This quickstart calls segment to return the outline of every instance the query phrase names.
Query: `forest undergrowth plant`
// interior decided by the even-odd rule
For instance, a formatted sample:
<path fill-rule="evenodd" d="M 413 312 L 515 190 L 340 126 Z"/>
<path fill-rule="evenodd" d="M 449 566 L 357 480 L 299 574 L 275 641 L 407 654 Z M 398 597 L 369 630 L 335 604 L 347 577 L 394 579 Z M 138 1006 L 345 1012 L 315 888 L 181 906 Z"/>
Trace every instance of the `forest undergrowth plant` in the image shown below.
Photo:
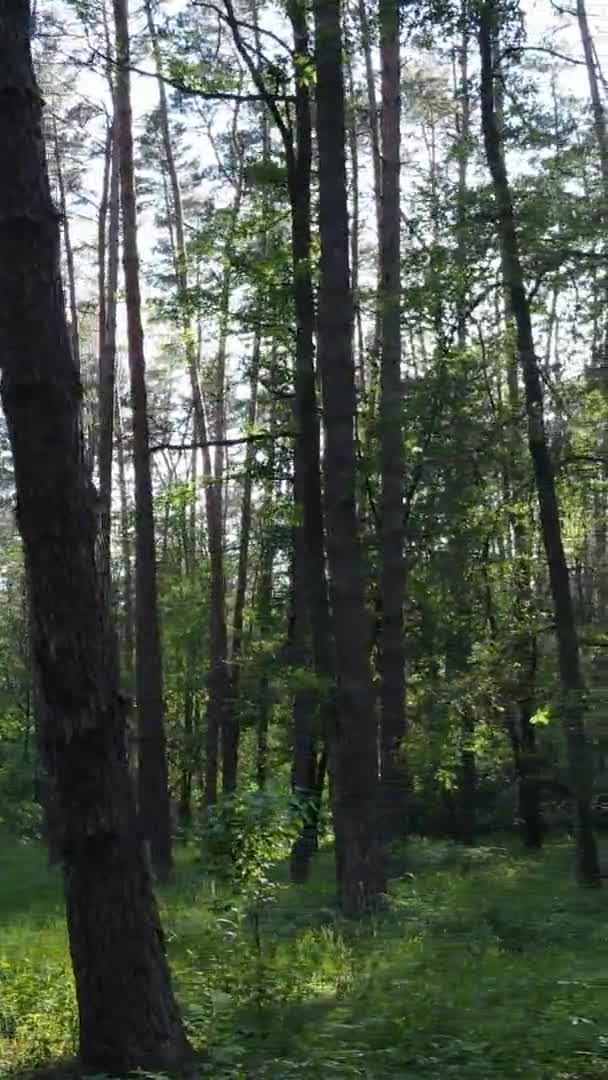
<path fill-rule="evenodd" d="M 244 918 L 250 927 L 257 971 L 257 1000 L 260 1008 L 266 999 L 268 991 L 262 929 L 264 916 L 270 905 L 276 902 L 279 892 L 286 887 L 273 871 L 280 862 L 287 858 L 294 842 L 301 830 L 302 816 L 298 804 L 293 800 L 288 806 L 283 795 L 260 790 L 223 797 L 208 810 L 201 837 L 202 855 L 207 873 L 228 888 L 234 899 L 226 911 L 225 900 L 218 900 L 225 920 L 228 915 L 236 930 Z"/>

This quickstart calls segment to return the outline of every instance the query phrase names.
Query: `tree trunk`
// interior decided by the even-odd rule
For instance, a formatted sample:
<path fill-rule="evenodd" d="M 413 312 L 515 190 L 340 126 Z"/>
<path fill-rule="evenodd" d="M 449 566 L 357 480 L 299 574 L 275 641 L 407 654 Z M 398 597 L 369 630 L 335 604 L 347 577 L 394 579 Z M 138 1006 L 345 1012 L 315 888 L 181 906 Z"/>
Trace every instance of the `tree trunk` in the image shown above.
<path fill-rule="evenodd" d="M 320 695 L 308 686 L 298 685 L 296 680 L 292 711 L 293 733 L 291 783 L 295 806 L 302 819 L 300 832 L 293 844 L 290 859 L 290 878 L 293 883 L 302 884 L 308 880 L 311 859 L 317 847 L 316 826 L 314 804 L 317 771 L 319 700 Z M 307 577 L 308 564 L 305 533 L 301 521 L 294 526 L 291 567 L 290 616 L 287 647 L 289 666 L 297 672 L 308 669 L 311 659 L 310 618 L 307 591 L 309 587 Z M 303 496 L 295 484 L 300 478 L 297 473 L 294 479 L 294 504 L 302 507 Z"/>
<path fill-rule="evenodd" d="M 591 763 L 584 722 L 585 695 L 567 564 L 563 545 L 561 523 L 553 468 L 545 429 L 542 387 L 535 350 L 529 300 L 526 293 L 513 207 L 500 129 L 496 115 L 494 81 L 494 44 L 498 14 L 494 0 L 488 0 L 481 7 L 479 15 L 479 43 L 481 59 L 481 99 L 483 132 L 486 155 L 492 180 L 497 211 L 497 226 L 508 290 L 515 323 L 518 355 L 524 381 L 529 447 L 534 473 L 555 618 L 560 678 L 563 697 L 561 707 L 566 740 L 575 808 L 577 873 L 581 881 L 591 884 L 599 883 L 599 867 L 591 817 Z"/>
<path fill-rule="evenodd" d="M 594 130 L 598 147 L 602 185 L 602 197 L 604 225 L 608 216 L 608 135 L 606 115 L 600 90 L 594 53 L 594 46 L 589 28 L 586 11 L 585 0 L 578 0 L 576 9 L 588 78 L 594 123 Z"/>
<path fill-rule="evenodd" d="M 99 358 L 99 422 L 98 455 L 99 495 L 101 510 L 99 536 L 100 558 L 100 573 L 109 598 L 111 594 L 111 518 L 112 496 L 112 468 L 114 433 L 117 302 L 119 253 L 120 200 L 118 150 L 116 138 L 116 125 L 114 121 L 111 131 L 111 161 L 108 205 L 107 264 L 107 279 L 104 274 L 105 295 L 99 309 L 104 312 L 104 324 L 100 339 Z"/>
<path fill-rule="evenodd" d="M 358 0 L 358 11 L 365 66 L 370 138 L 372 154 L 372 167 L 374 202 L 378 247 L 379 253 L 381 247 L 383 206 L 382 193 L 381 119 L 377 104 L 376 83 L 372 55 L 372 43 L 367 6 L 367 0 Z M 379 258 L 377 281 L 377 296 L 375 312 L 373 341 L 371 351 L 371 365 L 370 390 L 375 391 L 377 380 L 376 374 L 380 356 L 382 329 L 381 297 L 382 293 L 382 268 Z"/>
<path fill-rule="evenodd" d="M 144 345 L 141 311 L 130 89 L 130 46 L 128 22 L 128 0 L 113 0 L 116 34 L 117 69 L 115 90 L 120 169 L 120 187 L 123 227 L 123 254 L 127 315 L 128 345 L 131 393 L 135 487 L 136 597 L 136 686 L 138 729 L 138 786 L 139 806 L 154 868 L 160 879 L 166 879 L 172 867 L 171 829 L 163 712 L 162 667 L 157 596 L 155 534 L 149 443 Z"/>
<path fill-rule="evenodd" d="M 213 549 L 210 542 L 211 565 L 210 686 L 208 713 L 208 723 L 216 726 L 221 736 L 222 774 L 222 791 L 227 794 L 234 792 L 237 786 L 239 733 L 238 722 L 231 695 L 231 686 L 228 662 L 228 641 L 226 619 L 226 590 L 224 556 L 225 523 L 224 512 L 226 501 L 224 497 L 225 447 L 221 444 L 226 435 L 226 360 L 229 325 L 234 235 L 240 212 L 243 183 L 243 163 L 241 159 L 234 195 L 230 224 L 225 247 L 225 264 L 220 301 L 218 349 L 215 368 L 211 382 L 211 408 L 213 437 L 216 441 L 214 460 L 214 484 L 217 521 L 214 531 Z M 235 112 L 233 126 L 233 144 L 237 139 L 237 113 Z"/>
<path fill-rule="evenodd" d="M 73 252 L 67 207 L 67 203 L 60 144 L 57 129 L 56 119 L 53 117 L 53 134 L 54 152 L 59 198 L 59 207 L 63 230 L 65 262 L 68 282 L 68 292 L 70 319 L 70 336 L 74 360 L 79 372 L 81 367 L 80 350 L 79 319 L 76 291 L 76 281 Z"/>
<path fill-rule="evenodd" d="M 230 662 L 230 669 L 233 722 L 231 733 L 237 744 L 229 756 L 238 762 L 238 744 L 239 738 L 238 709 L 240 670 L 243 640 L 244 615 L 247 592 L 252 515 L 253 470 L 255 456 L 255 443 L 248 442 L 245 454 L 244 472 L 239 534 L 239 550 L 235 596 L 232 624 L 232 644 Z M 260 321 L 255 328 L 249 383 L 249 399 L 247 411 L 247 428 L 251 431 L 256 423 L 258 387 L 261 347 L 261 336 Z M 225 766 L 223 780 L 224 788 L 227 781 L 227 771 Z M 223 753 L 227 757 L 228 747 L 224 744 Z M 234 785 L 236 788 L 236 768 L 235 771 Z"/>
<path fill-rule="evenodd" d="M 222 475 L 217 471 L 222 459 L 216 453 L 216 466 L 214 470 L 209 447 L 203 448 L 203 474 L 211 570 L 211 592 L 209 604 L 209 660 L 205 787 L 205 801 L 208 806 L 217 800 L 218 740 L 228 706 L 227 641 L 225 614 L 225 598 L 223 554 Z M 171 135 L 165 85 L 161 75 L 161 57 L 150 1 L 146 0 L 145 9 L 157 74 L 161 130 L 172 201 L 175 259 L 180 312 L 192 391 L 196 440 L 202 444 L 208 441 L 208 425 L 201 388 L 195 344 L 187 308 L 189 282 L 187 252 L 181 194 Z M 213 420 L 211 435 L 216 438 L 221 438 L 224 376 L 218 369 L 224 365 L 226 331 L 223 325 L 214 382 L 221 382 L 221 393 L 216 385 L 212 394 Z M 230 788 L 232 774 L 236 785 L 236 762 L 231 757 L 224 770 Z M 226 306 L 229 279 L 226 272 L 222 292 L 222 314 Z M 235 740 L 227 738 L 224 745 L 233 746 Z"/>
<path fill-rule="evenodd" d="M 100 204 L 98 209 L 97 226 L 98 316 L 98 352 L 100 353 L 104 342 L 106 326 L 106 293 L 107 229 L 111 176 L 111 169 L 114 139 L 112 124 L 108 124 L 106 134 L 103 175 Z"/>
<path fill-rule="evenodd" d="M 394 839 L 406 832 L 407 800 L 403 742 L 405 731 L 405 660 L 403 614 L 405 583 L 404 537 L 404 486 L 403 395 L 401 376 L 400 165 L 400 57 L 398 0 L 381 0 L 379 13 L 382 68 L 382 100 L 381 123 L 382 145 L 382 207 L 380 245 L 381 295 L 381 395 L 380 399 L 381 497 L 381 781 L 382 833 L 384 842 Z"/>
<path fill-rule="evenodd" d="M 353 348 L 357 358 L 355 366 L 358 380 L 357 388 L 361 401 L 365 401 L 367 383 L 366 372 L 366 361 L 364 344 L 359 281 L 360 247 L 359 241 L 360 227 L 360 205 L 359 190 L 360 186 L 358 133 L 357 126 L 357 113 L 351 55 L 347 59 L 347 69 L 349 105 L 347 118 L 348 128 L 348 141 L 352 194 L 352 214 L 350 234 L 351 248 L 351 283 L 354 307 L 354 330 Z"/>
<path fill-rule="evenodd" d="M 356 404 L 352 342 L 352 299 L 349 280 L 349 249 L 345 157 L 345 120 L 339 0 L 315 0 L 316 110 L 319 163 L 319 229 L 321 248 L 318 323 L 318 352 L 323 394 L 325 441 L 325 504 L 334 638 L 336 650 L 337 720 L 332 736 L 331 758 L 333 767 L 335 825 L 339 839 L 338 862 L 341 903 L 346 914 L 353 915 L 376 907 L 385 889 L 385 874 L 378 834 L 376 725 L 368 646 L 368 621 L 366 617 L 355 493 L 356 465 L 354 426 Z"/>
<path fill-rule="evenodd" d="M 29 5 L 23 0 L 0 0 L 0 139 L 5 167 L 0 180 L 0 335 L 3 372 L 1 394 L 14 458 L 19 525 L 23 541 L 32 604 L 33 646 L 41 699 L 41 746 L 59 812 L 69 940 L 76 985 L 82 1063 L 89 1071 L 123 1074 L 139 1068 L 153 1070 L 177 1067 L 187 1055 L 188 1047 L 171 987 L 160 923 L 144 855 L 126 762 L 124 702 L 120 695 L 113 632 L 95 561 L 96 526 L 90 480 L 85 469 L 80 414 L 82 390 L 67 331 L 59 269 L 59 220 L 51 202 L 41 131 L 41 99 L 34 79 L 29 44 Z"/>
<path fill-rule="evenodd" d="M 294 786 L 296 795 L 305 805 L 305 818 L 314 817 L 321 795 L 317 786 L 308 784 L 309 777 L 318 777 L 319 744 L 327 741 L 335 724 L 334 657 L 325 562 L 324 518 L 322 500 L 320 450 L 320 428 L 314 362 L 315 317 L 311 271 L 311 209 L 310 200 L 312 141 L 310 87 L 302 74 L 310 60 L 308 29 L 305 6 L 298 0 L 289 7 L 296 62 L 296 145 L 284 138 L 288 167 L 288 182 L 291 216 L 294 303 L 296 323 L 295 388 L 294 411 L 298 434 L 294 448 L 294 497 L 301 516 L 302 537 L 296 541 L 296 557 L 303 562 L 295 573 L 302 579 L 310 630 L 314 669 L 321 686 L 320 710 L 298 711 L 294 750 Z M 306 842 L 304 824 L 303 843 L 296 842 L 292 859 L 293 880 L 304 882 L 308 877 L 315 844 Z"/>
<path fill-rule="evenodd" d="M 272 535 L 272 521 L 268 521 L 270 509 L 268 505 L 272 498 L 272 494 L 269 490 L 266 501 L 266 513 L 262 512 L 264 534 L 261 542 L 260 569 L 257 604 L 257 618 L 260 638 L 263 644 L 261 659 L 262 670 L 260 674 L 256 696 L 257 713 L 256 726 L 256 776 L 258 788 L 264 791 L 267 785 L 268 769 L 268 737 L 271 707 L 269 666 L 270 658 L 264 645 L 271 631 L 273 584 L 274 545 Z M 273 481 L 269 481 L 270 488 Z"/>
<path fill-rule="evenodd" d="M 134 654 L 135 630 L 133 595 L 131 540 L 130 536 L 128 495 L 127 490 L 124 433 L 120 395 L 116 389 L 114 402 L 115 410 L 115 421 L 117 448 L 118 478 L 120 502 L 120 530 L 123 584 L 122 600 L 123 612 L 123 646 L 122 655 L 124 671 L 130 688 L 132 683 Z"/>
<path fill-rule="evenodd" d="M 334 670 L 327 584 L 325 573 L 325 552 L 320 471 L 319 426 L 314 365 L 314 338 L 315 320 L 311 268 L 310 185 L 312 149 L 310 91 L 306 70 L 310 57 L 306 9 L 300 0 L 290 0 L 288 12 L 294 36 L 295 124 L 295 146 L 292 125 L 282 117 L 276 101 L 267 89 L 261 70 L 255 64 L 241 36 L 239 23 L 231 0 L 224 0 L 228 20 L 236 46 L 280 133 L 285 153 L 290 206 L 293 267 L 293 287 L 296 331 L 295 384 L 294 407 L 298 431 L 294 452 L 294 472 L 299 478 L 294 488 L 302 491 L 302 514 L 306 543 L 309 606 L 315 671 L 329 686 Z M 324 734 L 333 726 L 335 698 L 332 692 L 328 692 L 322 710 L 321 729 Z M 311 739 L 307 742 L 315 755 L 318 740 L 316 718 L 311 717 Z"/>
<path fill-rule="evenodd" d="M 515 628 L 513 650 L 520 673 L 515 682 L 515 718 L 507 721 L 512 747 L 518 790 L 518 811 L 522 826 L 524 845 L 531 850 L 541 848 L 544 836 L 536 734 L 532 719 L 534 712 L 535 682 L 537 662 L 537 644 L 534 626 L 534 597 L 529 573 L 533 555 L 530 521 L 515 506 L 518 496 L 528 485 L 528 477 L 522 458 L 520 422 L 521 411 L 515 322 L 511 304 L 506 260 L 501 251 L 505 329 L 506 374 L 507 392 L 510 414 L 507 435 L 509 442 L 509 459 L 504 470 L 504 491 L 505 505 L 511 508 L 509 512 L 513 546 L 514 592 L 513 619 Z M 495 89 L 495 107 L 498 130 L 502 135 L 503 125 L 502 81 Z"/>

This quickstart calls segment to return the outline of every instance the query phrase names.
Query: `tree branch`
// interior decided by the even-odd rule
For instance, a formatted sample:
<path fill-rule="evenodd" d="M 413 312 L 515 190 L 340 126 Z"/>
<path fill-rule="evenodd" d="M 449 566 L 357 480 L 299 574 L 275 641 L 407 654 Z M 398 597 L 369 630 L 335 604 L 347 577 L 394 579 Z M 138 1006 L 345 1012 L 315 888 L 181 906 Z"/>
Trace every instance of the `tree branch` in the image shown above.
<path fill-rule="evenodd" d="M 150 453 L 165 451 L 180 451 L 218 447 L 229 447 L 267 441 L 273 441 L 285 438 L 293 439 L 298 437 L 298 432 L 287 431 L 263 432 L 235 438 L 190 442 L 176 444 L 168 442 L 155 444 L 150 447 Z"/>
<path fill-rule="evenodd" d="M 291 102 L 295 101 L 295 96 L 288 94 L 273 94 L 265 88 L 263 92 L 255 93 L 246 93 L 212 90 L 204 90 L 187 84 L 174 77 L 143 69 L 131 64 L 129 68 L 129 72 L 148 78 L 159 80 L 186 96 L 198 97 L 204 100 L 265 104 L 272 110 L 271 101 L 276 109 L 276 101 Z M 97 60 L 114 67 L 118 66 L 116 61 L 99 50 L 93 49 L 88 61 L 84 61 L 74 56 L 69 57 L 71 62 L 80 67 L 89 67 Z"/>

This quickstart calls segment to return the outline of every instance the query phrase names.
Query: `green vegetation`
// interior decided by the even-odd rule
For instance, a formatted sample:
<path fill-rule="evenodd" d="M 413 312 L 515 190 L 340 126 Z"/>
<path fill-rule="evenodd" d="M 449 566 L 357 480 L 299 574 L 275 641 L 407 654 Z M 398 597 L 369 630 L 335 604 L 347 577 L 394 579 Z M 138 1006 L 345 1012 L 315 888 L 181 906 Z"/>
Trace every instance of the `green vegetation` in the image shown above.
<path fill-rule="evenodd" d="M 447 843 L 412 841 L 406 852 L 407 873 L 392 882 L 387 913 L 356 926 L 339 918 L 333 905 L 333 871 L 329 854 L 318 857 L 313 878 L 304 891 L 287 885 L 282 866 L 277 873 L 277 892 L 261 918 L 261 956 L 244 905 L 203 874 L 195 848 L 180 850 L 175 883 L 163 890 L 161 900 L 171 962 L 190 1035 L 197 1047 L 207 1047 L 210 1059 L 200 1066 L 200 1075 L 233 1080 L 290 1080 L 294 1078 L 444 1078 L 496 1080 L 597 1080 L 608 1075 L 608 937 L 603 893 L 577 889 L 568 874 L 570 855 L 567 842 L 552 842 L 543 858 L 525 858 L 500 845 L 467 849 Z M 58 873 L 48 867 L 40 845 L 3 839 L 0 902 L 0 1074 L 11 1076 L 75 1052 L 76 1020 Z"/>

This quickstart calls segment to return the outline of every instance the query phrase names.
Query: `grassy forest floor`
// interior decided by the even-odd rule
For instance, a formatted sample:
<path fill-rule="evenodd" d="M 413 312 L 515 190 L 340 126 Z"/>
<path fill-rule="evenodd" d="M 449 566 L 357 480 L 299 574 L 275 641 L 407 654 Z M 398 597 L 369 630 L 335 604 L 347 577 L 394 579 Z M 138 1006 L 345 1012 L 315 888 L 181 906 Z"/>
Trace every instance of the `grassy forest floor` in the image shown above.
<path fill-rule="evenodd" d="M 197 1075 L 223 1080 L 279 1080 L 348 1078 L 426 1080 L 454 1077 L 463 1080 L 597 1080 L 608 1077 L 608 891 L 582 891 L 572 883 L 570 843 L 555 840 L 542 858 L 524 857 L 510 844 L 464 850 L 442 843 L 412 842 L 407 851 L 407 874 L 391 883 L 389 911 L 360 925 L 345 924 L 334 911 L 331 852 L 318 856 L 313 881 L 304 889 L 288 886 L 281 867 L 277 876 L 286 882 L 261 916 L 261 956 L 256 946 L 253 925 L 240 903 L 220 893 L 202 873 L 194 849 L 180 850 L 175 883 L 162 891 L 161 902 L 176 985 L 193 1042 L 208 1047 L 209 1059 Z M 75 1011 L 58 873 L 47 869 L 43 848 L 0 837 L 0 1076 L 14 1078 L 74 1053 Z"/>

